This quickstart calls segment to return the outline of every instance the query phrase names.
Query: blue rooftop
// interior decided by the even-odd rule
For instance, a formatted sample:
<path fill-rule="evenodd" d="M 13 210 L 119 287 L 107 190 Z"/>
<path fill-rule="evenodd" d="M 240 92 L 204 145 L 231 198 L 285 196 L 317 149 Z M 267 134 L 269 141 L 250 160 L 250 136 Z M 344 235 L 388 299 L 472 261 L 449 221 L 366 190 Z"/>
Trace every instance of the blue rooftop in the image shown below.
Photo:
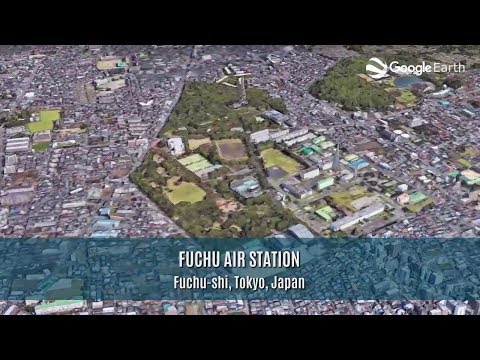
<path fill-rule="evenodd" d="M 91 236 L 93 238 L 108 238 L 117 237 L 119 233 L 119 231 L 115 230 L 109 230 L 105 231 L 98 231 L 94 232 Z"/>
<path fill-rule="evenodd" d="M 368 166 L 368 164 L 365 160 L 361 159 L 357 159 L 349 163 L 349 166 L 354 169 L 356 168 L 359 169 L 363 168 L 367 166 Z"/>

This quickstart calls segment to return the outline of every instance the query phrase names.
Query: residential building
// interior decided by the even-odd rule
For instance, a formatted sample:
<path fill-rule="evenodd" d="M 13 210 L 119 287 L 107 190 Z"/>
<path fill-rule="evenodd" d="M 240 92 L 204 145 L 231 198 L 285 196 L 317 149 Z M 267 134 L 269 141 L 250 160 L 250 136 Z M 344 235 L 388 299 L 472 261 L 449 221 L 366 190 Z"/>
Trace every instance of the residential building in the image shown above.
<path fill-rule="evenodd" d="M 424 124 L 425 121 L 422 119 L 418 117 L 414 117 L 413 119 L 409 120 L 408 125 L 409 127 L 413 128 L 421 125 Z"/>

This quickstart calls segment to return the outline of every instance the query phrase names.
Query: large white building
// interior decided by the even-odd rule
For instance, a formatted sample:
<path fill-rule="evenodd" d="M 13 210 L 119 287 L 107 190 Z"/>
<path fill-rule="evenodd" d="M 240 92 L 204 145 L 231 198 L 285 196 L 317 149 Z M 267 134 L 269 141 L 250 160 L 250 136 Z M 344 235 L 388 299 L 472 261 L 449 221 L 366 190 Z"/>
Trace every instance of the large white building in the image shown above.
<path fill-rule="evenodd" d="M 181 137 L 172 137 L 167 140 L 167 144 L 172 154 L 172 155 L 177 156 L 183 155 L 185 152 L 185 146 Z"/>
<path fill-rule="evenodd" d="M 300 136 L 307 134 L 309 130 L 307 129 L 309 128 L 303 128 L 289 133 L 276 139 L 277 142 L 285 141 L 288 140 L 293 139 Z"/>
<path fill-rule="evenodd" d="M 269 129 L 264 129 L 250 134 L 250 141 L 256 144 L 267 141 L 270 139 Z"/>
<path fill-rule="evenodd" d="M 29 151 L 30 147 L 30 138 L 28 137 L 22 137 L 24 138 L 19 138 L 7 139 L 6 144 L 6 150 L 5 148 L 6 153 L 12 153 Z"/>
<path fill-rule="evenodd" d="M 303 142 L 310 139 L 315 138 L 315 135 L 311 133 L 307 133 L 307 134 L 297 137 L 287 141 L 285 141 L 285 145 L 289 147 L 295 144 Z"/>
<path fill-rule="evenodd" d="M 286 135 L 290 132 L 290 129 L 285 129 L 272 133 L 271 131 L 270 134 L 270 140 L 272 140 L 273 141 Z"/>
<path fill-rule="evenodd" d="M 51 314 L 68 312 L 76 309 L 80 309 L 86 306 L 86 301 L 82 300 L 58 300 L 48 303 L 43 303 L 35 307 L 35 315 L 46 315 Z"/>
<path fill-rule="evenodd" d="M 344 217 L 336 221 L 331 224 L 331 229 L 334 231 L 339 231 L 343 230 L 360 222 L 361 221 L 374 216 L 381 213 L 385 210 L 385 205 L 381 203 L 376 203 L 355 213 L 349 216 Z"/>
<path fill-rule="evenodd" d="M 320 175 L 320 169 L 317 167 L 312 167 L 303 171 L 299 174 L 300 178 L 304 180 L 313 178 Z"/>

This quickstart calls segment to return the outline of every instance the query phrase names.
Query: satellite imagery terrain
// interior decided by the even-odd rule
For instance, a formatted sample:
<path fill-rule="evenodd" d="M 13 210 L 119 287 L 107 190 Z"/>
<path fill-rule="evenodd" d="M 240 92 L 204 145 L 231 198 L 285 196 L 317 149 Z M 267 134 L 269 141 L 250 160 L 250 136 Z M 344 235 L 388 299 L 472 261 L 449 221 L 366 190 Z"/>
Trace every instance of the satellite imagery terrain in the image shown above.
<path fill-rule="evenodd" d="M 478 315 L 480 311 L 480 186 L 480 45 L 100 45 L 0 46 L 0 313 L 6 315 L 413 315 Z"/>

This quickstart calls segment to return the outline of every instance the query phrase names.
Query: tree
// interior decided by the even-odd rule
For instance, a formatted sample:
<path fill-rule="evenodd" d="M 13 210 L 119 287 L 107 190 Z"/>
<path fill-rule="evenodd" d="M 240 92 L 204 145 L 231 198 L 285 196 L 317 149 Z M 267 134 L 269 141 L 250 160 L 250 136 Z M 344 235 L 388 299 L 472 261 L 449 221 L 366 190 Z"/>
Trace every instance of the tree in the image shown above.
<path fill-rule="evenodd" d="M 230 189 L 229 184 L 225 181 L 220 181 L 216 189 L 220 194 L 223 194 L 230 193 Z"/>
<path fill-rule="evenodd" d="M 464 81 L 461 77 L 457 75 L 452 75 L 454 76 L 450 76 L 445 80 L 445 84 L 449 87 L 454 88 L 452 89 L 457 89 L 463 86 L 464 82 Z"/>

